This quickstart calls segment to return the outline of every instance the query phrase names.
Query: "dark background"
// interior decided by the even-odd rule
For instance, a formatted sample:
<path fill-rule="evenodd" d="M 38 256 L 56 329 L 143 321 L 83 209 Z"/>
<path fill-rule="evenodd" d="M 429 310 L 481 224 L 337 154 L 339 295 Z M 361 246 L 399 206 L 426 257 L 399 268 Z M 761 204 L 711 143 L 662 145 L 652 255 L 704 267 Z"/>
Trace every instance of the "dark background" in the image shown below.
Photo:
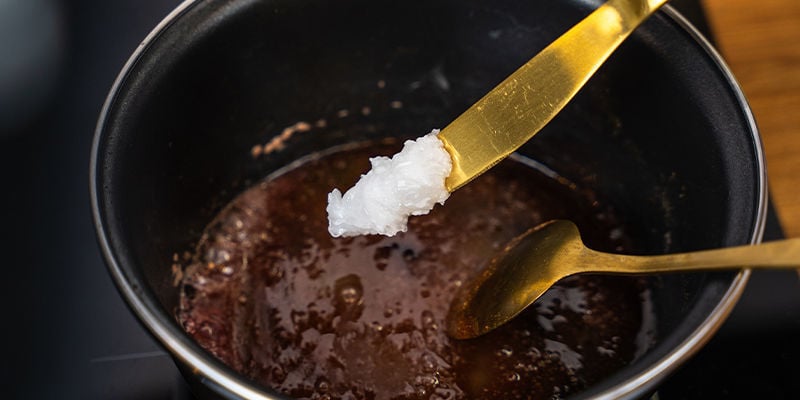
<path fill-rule="evenodd" d="M 0 354 L 0 388 L 3 398 L 46 399 L 190 399 L 190 395 L 169 356 L 147 334 L 121 300 L 108 275 L 96 245 L 89 207 L 88 183 L 89 153 L 96 119 L 117 72 L 143 38 L 179 2 L 175 0 L 0 0 L 0 170 L 5 188 L 0 197 L 0 209 L 4 210 L 3 261 L 2 308 L 5 319 L 2 325 L 3 350 Z M 660 399 L 743 398 L 799 398 L 800 386 L 800 283 L 794 271 L 756 272 L 733 315 L 709 344 L 659 389 Z M 674 0 L 670 3 L 688 15 L 703 31 L 708 29 L 696 0 Z M 781 237 L 779 225 L 773 217 L 768 225 L 767 240 Z"/>

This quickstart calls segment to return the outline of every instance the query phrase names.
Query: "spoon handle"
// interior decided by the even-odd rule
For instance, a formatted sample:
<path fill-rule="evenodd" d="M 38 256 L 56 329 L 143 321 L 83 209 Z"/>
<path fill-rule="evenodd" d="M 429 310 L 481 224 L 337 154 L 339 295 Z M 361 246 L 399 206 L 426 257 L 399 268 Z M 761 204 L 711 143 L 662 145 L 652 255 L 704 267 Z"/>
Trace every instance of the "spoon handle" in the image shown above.
<path fill-rule="evenodd" d="M 448 191 L 452 192 L 482 173 L 510 154 L 536 134 L 541 129 L 566 105 L 619 45 L 637 26 L 660 7 L 667 0 L 609 0 L 531 59 L 443 129 L 439 135 L 453 162 L 452 170 L 445 183 Z"/>
<path fill-rule="evenodd" d="M 782 268 L 795 269 L 800 268 L 800 238 L 795 238 L 758 244 L 692 252 L 650 256 L 641 256 L 619 255 L 597 252 L 590 250 L 585 259 L 590 260 L 595 257 L 588 268 L 594 272 L 625 273 L 643 273 L 733 269 L 740 268 Z"/>

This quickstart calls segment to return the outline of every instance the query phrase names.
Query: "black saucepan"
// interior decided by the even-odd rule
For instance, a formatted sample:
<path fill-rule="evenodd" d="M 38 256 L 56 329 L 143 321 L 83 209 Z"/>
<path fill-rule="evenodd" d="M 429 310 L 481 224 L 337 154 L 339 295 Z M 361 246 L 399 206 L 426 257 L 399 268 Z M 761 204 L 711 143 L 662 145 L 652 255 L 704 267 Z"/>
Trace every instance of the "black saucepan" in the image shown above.
<path fill-rule="evenodd" d="M 225 366 L 187 337 L 173 316 L 178 297 L 171 269 L 173 253 L 190 248 L 216 211 L 248 185 L 301 156 L 350 141 L 388 136 L 413 137 L 449 122 L 521 64 L 598 5 L 589 0 L 426 0 L 422 1 L 200 0 L 185 2 L 153 31 L 131 58 L 112 89 L 98 122 L 91 168 L 91 190 L 96 227 L 109 269 L 124 298 L 145 326 L 174 357 L 201 393 L 229 398 L 268 398 L 276 393 L 252 383 Z M 754 122 L 740 90 L 720 58 L 688 23 L 668 6 L 638 28 L 568 107 L 540 135 L 519 150 L 587 188 L 621 211 L 641 253 L 684 251 L 757 242 L 763 229 L 766 191 L 764 163 Z M 628 366 L 578 396 L 636 397 L 647 393 L 708 339 L 732 308 L 747 279 L 747 272 L 668 275 L 652 279 L 658 338 L 654 346 Z M 250 155 L 253 144 L 263 143 L 296 121 L 335 116 L 342 110 L 357 110 L 368 105 L 372 113 L 341 118 L 313 135 L 295 135 L 284 150 L 259 159 Z"/>

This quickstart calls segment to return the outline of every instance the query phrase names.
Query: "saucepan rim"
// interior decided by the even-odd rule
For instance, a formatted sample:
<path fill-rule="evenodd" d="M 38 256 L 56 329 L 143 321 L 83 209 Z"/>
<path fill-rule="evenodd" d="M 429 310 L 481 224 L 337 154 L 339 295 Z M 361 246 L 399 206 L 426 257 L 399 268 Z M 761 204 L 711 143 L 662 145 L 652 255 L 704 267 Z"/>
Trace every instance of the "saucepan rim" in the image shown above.
<path fill-rule="evenodd" d="M 268 393 L 264 388 L 249 381 L 210 359 L 210 355 L 201 351 L 176 324 L 164 323 L 164 313 L 153 299 L 142 298 L 143 291 L 126 273 L 110 243 L 105 219 L 100 204 L 102 185 L 98 180 L 97 168 L 103 153 L 101 147 L 109 112 L 123 83 L 135 64 L 162 32 L 200 0 L 185 0 L 161 21 L 146 37 L 132 54 L 117 77 L 101 110 L 93 140 L 90 164 L 90 191 L 93 220 L 99 244 L 108 269 L 116 285 L 133 312 L 150 332 L 173 356 L 191 368 L 191 372 L 223 392 L 247 399 L 271 399 L 283 397 L 276 393 Z M 696 330 L 664 357 L 626 381 L 595 395 L 596 398 L 622 399 L 635 397 L 654 389 L 655 385 L 701 348 L 721 325 L 733 308 L 743 291 L 751 271 L 745 268 L 737 273 L 721 300 Z M 719 54 L 704 36 L 678 12 L 667 4 L 660 11 L 688 32 L 716 65 L 732 89 L 750 129 L 757 165 L 757 197 L 756 219 L 750 236 L 752 244 L 760 242 L 763 234 L 767 209 L 767 181 L 765 161 L 757 127 L 751 110 L 739 85 L 728 67 Z"/>

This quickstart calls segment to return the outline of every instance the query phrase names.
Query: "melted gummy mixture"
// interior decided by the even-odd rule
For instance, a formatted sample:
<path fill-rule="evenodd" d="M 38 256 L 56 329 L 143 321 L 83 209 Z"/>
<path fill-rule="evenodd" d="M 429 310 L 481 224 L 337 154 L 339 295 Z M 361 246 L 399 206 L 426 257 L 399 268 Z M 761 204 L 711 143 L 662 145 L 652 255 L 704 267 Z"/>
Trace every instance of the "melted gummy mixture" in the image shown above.
<path fill-rule="evenodd" d="M 451 340 L 444 331 L 444 319 L 455 291 L 469 276 L 480 269 L 511 238 L 540 223 L 555 218 L 569 218 L 579 225 L 586 241 L 595 248 L 614 251 L 630 247 L 623 228 L 610 211 L 598 204 L 590 193 L 581 192 L 567 182 L 517 161 L 507 160 L 453 194 L 445 207 L 437 206 L 429 215 L 411 218 L 408 232 L 394 237 L 374 236 L 332 238 L 326 230 L 326 193 L 333 187 L 351 186 L 368 167 L 368 158 L 376 154 L 393 154 L 395 147 L 374 146 L 340 151 L 313 159 L 248 189 L 224 209 L 206 229 L 191 262 L 184 271 L 178 319 L 189 334 L 214 355 L 239 372 L 288 395 L 301 398 L 432 399 L 481 398 L 556 398 L 579 391 L 629 362 L 650 341 L 652 332 L 648 292 L 642 280 L 626 277 L 583 276 L 562 281 L 514 321 L 480 338 L 463 341 Z"/>

